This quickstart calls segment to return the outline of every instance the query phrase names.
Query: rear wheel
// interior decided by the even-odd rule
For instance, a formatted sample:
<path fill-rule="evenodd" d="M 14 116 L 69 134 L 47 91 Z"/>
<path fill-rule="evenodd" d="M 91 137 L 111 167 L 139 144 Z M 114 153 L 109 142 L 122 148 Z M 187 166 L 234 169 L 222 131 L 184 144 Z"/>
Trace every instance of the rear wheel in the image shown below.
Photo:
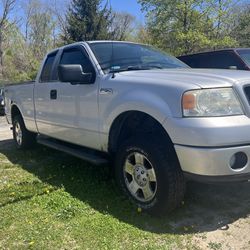
<path fill-rule="evenodd" d="M 24 149 L 31 148 L 36 142 L 36 134 L 29 131 L 26 128 L 22 118 L 21 115 L 18 115 L 13 118 L 13 136 L 16 146 L 20 149 Z"/>
<path fill-rule="evenodd" d="M 115 164 L 116 176 L 118 183 L 127 196 L 140 208 L 145 211 L 155 215 L 161 215 L 170 211 L 179 206 L 184 197 L 185 189 L 185 181 L 177 159 L 174 152 L 160 145 L 152 137 L 145 139 L 145 137 L 130 139 L 123 144 L 118 151 Z"/>

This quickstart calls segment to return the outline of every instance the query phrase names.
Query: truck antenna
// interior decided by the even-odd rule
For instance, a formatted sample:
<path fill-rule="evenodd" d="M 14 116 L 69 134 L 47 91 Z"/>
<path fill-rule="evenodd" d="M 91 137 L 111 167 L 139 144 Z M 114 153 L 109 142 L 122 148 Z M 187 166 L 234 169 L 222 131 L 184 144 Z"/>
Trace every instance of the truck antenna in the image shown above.
<path fill-rule="evenodd" d="M 112 50 L 111 55 L 111 64 L 112 74 L 112 78 L 115 78 L 115 74 L 113 62 L 114 62 L 114 43 L 112 39 L 111 46 L 112 47 L 111 50 Z"/>

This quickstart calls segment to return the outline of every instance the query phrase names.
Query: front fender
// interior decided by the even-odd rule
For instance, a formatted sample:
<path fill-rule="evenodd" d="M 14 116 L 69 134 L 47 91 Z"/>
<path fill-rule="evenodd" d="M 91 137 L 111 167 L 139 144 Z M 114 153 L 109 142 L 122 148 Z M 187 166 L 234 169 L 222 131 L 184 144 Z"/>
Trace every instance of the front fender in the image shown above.
<path fill-rule="evenodd" d="M 166 100 L 162 99 L 159 95 L 145 91 L 136 91 L 124 93 L 120 95 L 115 96 L 109 104 L 103 109 L 102 114 L 102 120 L 103 122 L 101 126 L 101 133 L 108 134 L 113 123 L 116 118 L 123 113 L 129 111 L 138 111 L 143 112 L 149 115 L 162 124 L 166 117 L 172 116 L 171 112 Z"/>

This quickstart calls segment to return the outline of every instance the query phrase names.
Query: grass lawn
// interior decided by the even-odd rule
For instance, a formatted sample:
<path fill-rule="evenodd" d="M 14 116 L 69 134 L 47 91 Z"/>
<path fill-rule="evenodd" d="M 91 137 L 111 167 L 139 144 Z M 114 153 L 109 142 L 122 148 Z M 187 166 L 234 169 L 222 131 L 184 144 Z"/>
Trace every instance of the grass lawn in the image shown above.
<path fill-rule="evenodd" d="M 68 155 L 40 146 L 30 151 L 17 151 L 11 142 L 0 146 L 0 249 L 136 249 L 199 249 L 193 243 L 192 238 L 195 233 L 218 229 L 219 225 L 216 222 L 227 215 L 228 222 L 236 220 L 239 214 L 232 214 L 231 206 L 238 204 L 238 199 L 243 197 L 238 197 L 229 204 L 222 201 L 219 207 L 218 201 L 222 199 L 212 192 L 214 187 L 206 186 L 192 186 L 188 188 L 187 195 L 184 206 L 165 218 L 153 218 L 146 214 L 140 212 L 137 208 L 132 206 L 120 192 L 113 179 L 109 177 L 109 167 L 96 167 Z M 207 196 L 203 197 L 209 189 L 215 198 L 208 200 Z M 241 210 L 241 215 L 247 213 L 249 209 Z M 207 247 L 213 249 L 216 243 L 212 243 Z M 221 194 L 229 192 L 227 190 L 223 190 Z M 208 210 L 212 205 L 212 211 Z"/>

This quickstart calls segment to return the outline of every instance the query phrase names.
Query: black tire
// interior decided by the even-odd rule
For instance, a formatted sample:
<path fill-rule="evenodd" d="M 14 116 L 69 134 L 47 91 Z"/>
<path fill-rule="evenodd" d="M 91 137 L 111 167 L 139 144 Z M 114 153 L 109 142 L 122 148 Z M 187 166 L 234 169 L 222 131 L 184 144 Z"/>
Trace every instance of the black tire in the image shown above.
<path fill-rule="evenodd" d="M 169 149 L 169 147 L 163 146 L 156 142 L 154 138 L 146 135 L 144 137 L 132 138 L 126 141 L 120 148 L 117 153 L 115 161 L 116 180 L 123 191 L 130 199 L 135 204 L 144 211 L 155 216 L 160 216 L 173 210 L 179 206 L 183 200 L 185 191 L 185 180 L 176 155 L 173 148 Z M 137 174 L 138 166 L 135 159 L 138 158 L 138 153 L 146 157 L 143 160 L 145 167 L 147 164 L 146 170 L 148 175 L 148 171 L 152 172 L 151 167 L 154 169 L 155 177 L 155 184 L 149 180 L 149 176 L 145 183 L 139 183 L 143 185 L 149 185 L 151 192 L 145 192 L 151 194 L 152 190 L 153 194 L 150 200 L 145 199 L 143 188 L 135 193 L 131 192 L 128 188 L 136 186 L 130 184 L 137 182 L 138 185 L 138 180 L 134 181 L 134 179 L 139 178 Z M 133 161 L 134 156 L 135 165 L 134 176 L 127 173 L 125 163 Z M 149 164 L 150 164 L 150 168 L 148 169 Z"/>
<path fill-rule="evenodd" d="M 24 122 L 21 115 L 16 115 L 13 119 L 13 137 L 17 148 L 20 149 L 28 149 L 32 147 L 36 144 L 36 134 L 31 132 L 26 129 Z"/>

